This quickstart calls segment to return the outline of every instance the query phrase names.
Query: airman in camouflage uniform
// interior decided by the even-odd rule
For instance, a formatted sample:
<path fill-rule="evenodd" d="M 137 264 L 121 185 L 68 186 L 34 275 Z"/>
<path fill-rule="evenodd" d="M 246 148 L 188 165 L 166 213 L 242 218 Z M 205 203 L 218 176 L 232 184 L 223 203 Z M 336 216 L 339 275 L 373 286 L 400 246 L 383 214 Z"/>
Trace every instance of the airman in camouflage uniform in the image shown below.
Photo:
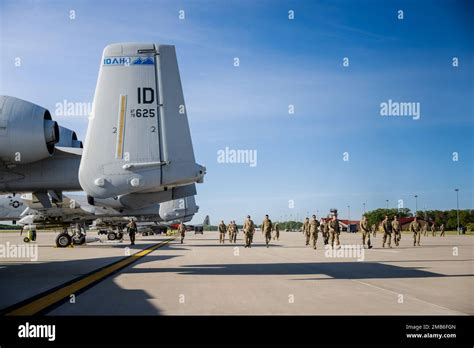
<path fill-rule="evenodd" d="M 244 222 L 243 229 L 245 236 L 245 248 L 249 247 L 250 248 L 251 248 L 251 244 L 253 240 L 253 235 L 255 230 L 255 226 L 253 221 L 251 220 L 250 215 L 248 215 L 246 221 Z"/>
<path fill-rule="evenodd" d="M 277 222 L 274 226 L 275 233 L 273 239 L 279 240 L 280 232 L 278 223 Z"/>
<path fill-rule="evenodd" d="M 392 229 L 394 236 L 394 241 L 396 246 L 399 246 L 399 242 L 401 239 L 401 228 L 400 223 L 398 220 L 397 216 L 394 216 L 394 218 L 392 222 Z"/>
<path fill-rule="evenodd" d="M 227 226 L 227 231 L 229 239 L 229 242 L 232 243 L 234 239 L 234 232 L 235 234 L 234 225 L 234 221 L 231 220 Z"/>
<path fill-rule="evenodd" d="M 223 244 L 225 243 L 225 236 L 227 229 L 227 228 L 223 220 L 221 220 L 221 222 L 219 226 L 218 225 L 219 235 L 219 242 Z"/>
<path fill-rule="evenodd" d="M 423 235 L 426 237 L 428 234 L 428 222 L 425 222 L 425 225 L 424 223 L 422 227 Z"/>
<path fill-rule="evenodd" d="M 127 223 L 127 231 L 128 231 L 131 243 L 131 245 L 134 245 L 135 243 L 135 236 L 138 229 L 137 230 L 137 225 L 133 219 L 128 220 L 130 221 L 128 225 Z"/>
<path fill-rule="evenodd" d="M 440 237 L 446 236 L 445 235 L 445 227 L 443 223 L 440 227 L 440 233 L 441 231 Z"/>
<path fill-rule="evenodd" d="M 417 243 L 418 246 L 420 246 L 420 237 L 422 228 L 420 222 L 417 221 L 417 217 L 415 217 L 413 221 L 410 223 L 409 227 L 409 231 L 413 232 L 414 244 L 415 247 Z"/>
<path fill-rule="evenodd" d="M 383 219 L 382 222 L 381 221 L 378 225 L 378 232 L 382 233 L 382 237 L 384 232 L 383 225 Z"/>
<path fill-rule="evenodd" d="M 323 219 L 321 219 L 320 222 L 320 226 L 321 232 L 323 237 L 324 245 L 328 245 L 329 241 L 329 222 L 327 222 Z"/>
<path fill-rule="evenodd" d="M 271 234 L 273 225 L 271 220 L 270 220 L 268 214 L 267 216 L 266 214 L 261 226 L 262 230 L 262 231 L 264 235 L 267 248 L 269 247 L 269 243 L 271 240 Z"/>
<path fill-rule="evenodd" d="M 233 242 L 235 245 L 236 241 L 237 235 L 239 231 L 238 228 L 237 224 L 235 223 L 235 219 L 233 222 L 233 232 L 234 230 L 233 237 Z"/>
<path fill-rule="evenodd" d="M 312 219 L 309 225 L 309 230 L 310 234 L 313 244 L 313 249 L 316 249 L 317 247 L 318 231 L 319 223 L 317 219 L 316 220 L 316 215 L 314 215 L 313 214 Z"/>
<path fill-rule="evenodd" d="M 366 216 L 364 215 L 360 223 L 360 229 L 361 229 L 363 245 L 365 246 L 365 243 L 367 237 L 367 245 L 368 249 L 372 248 L 371 242 L 370 239 L 370 231 L 368 222 Z"/>
<path fill-rule="evenodd" d="M 309 245 L 310 238 L 309 225 L 309 218 L 306 218 L 304 222 L 302 227 L 303 233 L 305 237 L 306 241 L 306 244 L 304 245 Z"/>
<path fill-rule="evenodd" d="M 340 232 L 339 220 L 337 219 L 337 215 L 333 215 L 332 219 L 328 224 L 330 236 L 330 243 L 332 248 L 334 248 L 334 243 L 336 240 L 336 246 L 339 246 L 340 244 L 339 236 Z"/>
<path fill-rule="evenodd" d="M 434 237 L 436 236 L 436 226 L 434 222 L 433 223 L 431 226 L 431 230 L 433 238 Z"/>
<path fill-rule="evenodd" d="M 373 225 L 372 223 L 371 230 L 372 228 L 372 233 L 374 238 L 376 237 L 377 225 L 375 222 Z"/>
<path fill-rule="evenodd" d="M 181 222 L 178 228 L 178 231 L 180 235 L 181 239 L 181 243 L 182 245 L 185 237 L 186 227 L 184 223 L 182 222 Z"/>
<path fill-rule="evenodd" d="M 387 215 L 386 214 L 385 218 L 382 223 L 382 228 L 384 233 L 383 238 L 383 249 L 385 246 L 386 241 L 387 243 L 389 248 L 391 248 L 391 240 L 392 226 L 390 221 Z M 388 242 L 387 240 L 388 238 Z"/>

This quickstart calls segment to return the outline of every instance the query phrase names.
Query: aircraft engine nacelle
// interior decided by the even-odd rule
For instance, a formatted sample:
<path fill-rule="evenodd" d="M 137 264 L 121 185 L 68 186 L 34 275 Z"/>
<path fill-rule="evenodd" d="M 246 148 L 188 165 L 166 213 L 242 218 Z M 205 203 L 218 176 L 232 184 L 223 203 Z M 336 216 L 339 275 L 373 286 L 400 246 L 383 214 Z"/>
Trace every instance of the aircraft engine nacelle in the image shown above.
<path fill-rule="evenodd" d="M 83 148 L 83 146 L 82 141 L 78 140 L 76 132 L 73 131 L 67 128 L 60 126 L 59 127 L 59 135 L 60 133 L 59 141 L 56 145 L 56 146 L 61 147 L 82 148 Z"/>
<path fill-rule="evenodd" d="M 37 105 L 14 97 L 6 96 L 0 96 L 0 161 L 9 164 L 22 164 L 34 162 L 44 159 L 52 155 L 54 151 L 55 145 L 59 140 L 59 128 L 57 123 L 51 119 L 51 115 L 49 111 Z"/>

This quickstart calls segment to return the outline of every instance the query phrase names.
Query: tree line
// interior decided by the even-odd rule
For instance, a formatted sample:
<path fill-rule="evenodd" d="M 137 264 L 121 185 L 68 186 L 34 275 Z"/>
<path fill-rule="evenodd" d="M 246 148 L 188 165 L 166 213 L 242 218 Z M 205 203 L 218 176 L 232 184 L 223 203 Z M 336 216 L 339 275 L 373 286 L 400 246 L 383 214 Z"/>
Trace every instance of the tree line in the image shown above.
<path fill-rule="evenodd" d="M 420 210 L 416 212 L 416 216 L 420 219 L 428 222 L 432 225 L 433 221 L 438 228 L 442 224 L 444 224 L 446 230 L 457 230 L 457 209 L 443 211 L 439 210 Z M 367 212 L 364 214 L 367 218 L 369 225 L 378 224 L 384 219 L 385 215 L 388 215 L 391 221 L 396 214 L 400 218 L 409 217 L 413 217 L 414 215 L 409 208 L 393 209 L 388 209 L 380 208 Z M 460 227 L 464 227 L 471 231 L 474 230 L 474 210 L 468 210 L 459 210 L 459 223 Z M 277 223 L 281 231 L 288 230 L 300 230 L 303 224 L 301 221 L 283 221 L 279 222 L 272 222 Z M 205 230 L 217 230 L 217 226 L 206 226 Z M 238 229 L 242 229 L 242 225 L 238 225 Z M 256 227 L 260 227 L 260 225 L 256 223 Z"/>
<path fill-rule="evenodd" d="M 445 211 L 435 210 L 417 211 L 416 214 L 417 218 L 421 219 L 430 223 L 430 224 L 434 223 L 438 228 L 441 224 L 445 225 L 446 230 L 457 230 L 457 210 L 454 209 Z M 396 215 L 399 217 L 413 217 L 414 215 L 408 208 L 396 209 L 379 209 L 370 211 L 365 214 L 370 225 L 381 222 L 387 214 L 391 220 Z M 470 227 L 474 224 L 474 210 L 459 210 L 459 225 L 465 227 L 465 228 Z"/>

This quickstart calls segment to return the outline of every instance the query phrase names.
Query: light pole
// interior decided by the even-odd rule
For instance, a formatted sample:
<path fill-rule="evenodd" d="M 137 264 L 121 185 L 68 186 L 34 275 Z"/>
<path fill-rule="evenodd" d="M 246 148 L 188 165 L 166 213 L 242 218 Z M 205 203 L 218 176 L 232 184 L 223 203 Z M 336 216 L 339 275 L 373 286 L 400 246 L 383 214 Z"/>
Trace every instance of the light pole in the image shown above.
<path fill-rule="evenodd" d="M 363 209 L 365 215 L 366 212 L 366 203 L 363 203 Z"/>
<path fill-rule="evenodd" d="M 417 214 L 418 206 L 417 201 L 418 195 L 414 195 L 415 199 L 415 205 L 416 203 L 415 212 L 415 217 Z"/>
<path fill-rule="evenodd" d="M 455 190 L 457 199 L 457 229 L 459 235 L 460 233 L 460 226 L 459 209 L 459 202 L 458 195 L 459 189 L 456 188 Z"/>
<path fill-rule="evenodd" d="M 350 205 L 346 206 L 348 207 L 348 223 L 350 223 Z"/>
<path fill-rule="evenodd" d="M 387 211 L 388 209 L 389 205 L 388 207 L 389 200 L 387 198 L 386 202 L 387 206 Z"/>

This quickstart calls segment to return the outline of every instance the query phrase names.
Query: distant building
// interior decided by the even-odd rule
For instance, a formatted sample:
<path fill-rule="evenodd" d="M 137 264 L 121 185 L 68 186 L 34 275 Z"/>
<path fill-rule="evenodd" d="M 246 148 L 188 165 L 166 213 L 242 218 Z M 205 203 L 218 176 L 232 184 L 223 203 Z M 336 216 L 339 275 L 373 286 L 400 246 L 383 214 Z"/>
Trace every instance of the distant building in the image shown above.
<path fill-rule="evenodd" d="M 354 220 L 342 219 L 338 219 L 341 230 L 342 231 L 348 232 L 349 231 L 353 233 L 357 232 L 358 231 L 358 227 L 360 223 L 360 220 Z M 332 217 L 327 217 L 325 218 L 321 218 L 326 222 L 331 221 Z"/>
<path fill-rule="evenodd" d="M 400 217 L 399 220 L 401 227 L 401 229 L 405 231 L 409 230 L 409 226 L 410 224 L 414 219 L 414 217 Z M 423 219 L 418 218 L 418 222 L 423 226 L 426 224 L 428 224 L 428 230 L 432 223 Z"/>

